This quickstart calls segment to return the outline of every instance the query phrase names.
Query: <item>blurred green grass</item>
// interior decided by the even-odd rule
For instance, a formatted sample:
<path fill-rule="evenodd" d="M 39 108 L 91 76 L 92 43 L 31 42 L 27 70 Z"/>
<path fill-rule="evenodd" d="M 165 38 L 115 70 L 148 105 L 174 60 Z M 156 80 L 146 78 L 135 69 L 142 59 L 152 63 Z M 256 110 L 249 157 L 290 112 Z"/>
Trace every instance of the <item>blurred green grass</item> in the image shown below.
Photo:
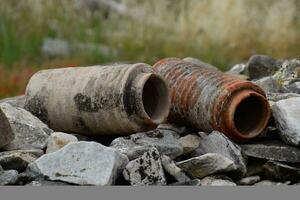
<path fill-rule="evenodd" d="M 297 57 L 300 53 L 300 0 L 267 0 L 263 1 L 257 0 L 152 0 L 145 1 L 135 0 L 115 0 L 126 9 L 114 9 L 106 4 L 95 4 L 96 0 L 49 0 L 45 1 L 35 0 L 11 0 L 9 1 L 0 1 L 0 97 L 15 95 L 22 93 L 31 74 L 42 68 L 98 64 L 112 62 L 145 62 L 151 64 L 164 57 L 195 57 L 215 65 L 223 69 L 227 69 L 235 63 L 244 62 L 254 53 L 268 54 L 277 58 Z M 57 38 L 65 40 L 71 44 L 88 44 L 103 45 L 111 50 L 107 53 L 99 49 L 88 50 L 84 48 L 76 49 L 68 56 L 53 58 L 43 55 L 41 48 L 45 38 Z"/>

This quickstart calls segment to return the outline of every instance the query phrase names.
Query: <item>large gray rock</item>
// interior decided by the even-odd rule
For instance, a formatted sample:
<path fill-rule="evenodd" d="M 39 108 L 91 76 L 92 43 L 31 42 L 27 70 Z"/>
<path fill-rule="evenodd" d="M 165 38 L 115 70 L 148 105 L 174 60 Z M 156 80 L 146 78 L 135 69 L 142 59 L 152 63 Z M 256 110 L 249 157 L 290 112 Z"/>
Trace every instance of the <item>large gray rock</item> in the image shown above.
<path fill-rule="evenodd" d="M 222 155 L 214 153 L 209 153 L 201 156 L 178 162 L 177 161 L 177 166 L 179 167 L 193 178 L 202 178 L 209 175 L 219 173 L 223 173 L 235 171 L 237 170 L 236 166 L 233 161 Z"/>
<path fill-rule="evenodd" d="M 7 185 L 11 185 L 15 184 L 18 178 L 18 172 L 15 170 L 10 170 L 4 171 L 0 170 L 0 186 Z"/>
<path fill-rule="evenodd" d="M 296 147 L 289 146 L 285 144 L 280 141 L 274 140 L 270 140 L 272 141 L 264 141 L 256 142 L 240 145 L 242 148 L 243 153 L 247 155 L 252 157 L 265 159 L 278 161 L 294 163 L 300 163 L 300 149 Z"/>
<path fill-rule="evenodd" d="M 21 95 L 19 96 L 11 97 L 3 99 L 0 100 L 0 103 L 7 103 L 14 107 L 17 107 L 24 108 L 25 103 L 26 99 L 26 96 L 25 95 Z"/>
<path fill-rule="evenodd" d="M 146 152 L 140 157 L 134 160 L 130 161 L 126 167 L 123 172 L 123 175 L 126 180 L 130 182 L 130 184 L 135 186 L 148 185 L 166 185 L 166 181 L 165 176 L 160 158 L 159 152 L 154 148 L 153 148 Z"/>
<path fill-rule="evenodd" d="M 166 172 L 173 177 L 176 181 L 181 182 L 187 182 L 192 180 L 176 165 L 174 161 L 169 158 L 168 156 L 164 155 L 162 155 L 161 158 L 162 165 Z"/>
<path fill-rule="evenodd" d="M 282 63 L 281 61 L 278 61 L 269 56 L 263 55 L 255 55 L 251 56 L 247 64 L 248 69 L 249 73 L 249 76 L 251 80 L 261 78 L 267 76 L 273 75 L 280 67 Z"/>
<path fill-rule="evenodd" d="M 274 93 L 279 92 L 280 88 L 277 83 L 272 76 L 266 76 L 268 77 L 263 77 L 253 82 L 255 83 L 255 84 L 259 86 L 267 93 L 273 92 Z"/>
<path fill-rule="evenodd" d="M 236 185 L 231 179 L 226 176 L 222 175 L 210 175 L 212 176 L 208 176 L 201 180 L 201 186 L 236 186 Z"/>
<path fill-rule="evenodd" d="M 237 176 L 241 176 L 245 175 L 246 171 L 247 171 L 244 157 L 243 156 L 241 150 L 241 148 L 222 133 L 217 131 L 213 131 L 213 132 L 209 134 L 202 132 L 199 133 L 200 138 L 200 142 L 197 149 L 190 154 L 193 157 L 200 156 L 209 153 L 216 153 L 221 155 L 234 162 L 235 168 L 236 168 L 235 172 Z"/>
<path fill-rule="evenodd" d="M 0 107 L 0 148 L 1 148 L 8 144 L 13 140 L 15 136 L 9 121 L 5 114 L 2 110 L 1 105 Z"/>
<path fill-rule="evenodd" d="M 49 180 L 66 182 L 81 185 L 112 185 L 120 173 L 124 168 L 128 162 L 128 158 L 126 156 L 111 148 L 107 147 L 95 142 L 78 142 L 76 143 L 71 143 L 65 146 L 61 149 L 55 152 L 44 155 L 28 166 L 28 171 L 31 173 L 41 175 L 45 177 Z"/>
<path fill-rule="evenodd" d="M 296 182 L 300 180 L 300 169 L 298 165 L 298 167 L 282 163 L 274 161 L 268 161 L 263 167 L 264 171 L 264 175 L 270 180 L 281 181 L 291 181 Z"/>
<path fill-rule="evenodd" d="M 19 171 L 25 170 L 29 163 L 30 163 L 34 162 L 37 158 L 38 157 L 33 154 L 25 151 L 8 151 L 6 152 L 1 152 L 0 155 L 0 165 L 4 168 L 2 169 L 8 170 L 13 169 Z"/>
<path fill-rule="evenodd" d="M 46 153 L 51 153 L 56 151 L 60 149 L 66 145 L 70 143 L 78 142 L 78 141 L 77 137 L 73 136 L 73 135 L 61 132 L 55 132 L 51 134 L 49 138 L 48 137 L 47 148 Z"/>
<path fill-rule="evenodd" d="M 161 129 L 157 129 L 152 131 L 141 133 L 133 134 L 129 136 L 116 138 L 110 145 L 110 147 L 114 148 L 126 155 L 127 155 L 130 160 L 137 158 L 153 147 L 157 148 L 160 154 L 169 156 L 173 159 L 179 156 L 183 153 L 183 149 L 182 145 L 178 142 L 179 135 L 175 132 L 169 130 Z"/>
<path fill-rule="evenodd" d="M 6 103 L 1 103 L 0 108 L 3 112 L 8 120 L 14 137 L 13 141 L 6 145 L 3 149 L 7 150 L 30 149 L 41 149 L 45 148 L 49 135 L 53 132 L 50 128 L 29 112 L 21 108 L 14 107 Z"/>
<path fill-rule="evenodd" d="M 282 100 L 275 103 L 271 108 L 272 108 L 272 112 L 276 125 L 279 130 L 279 134 L 283 141 L 290 145 L 299 146 L 300 144 L 300 125 L 299 121 L 300 115 L 300 98 L 290 98 L 288 99 Z"/>

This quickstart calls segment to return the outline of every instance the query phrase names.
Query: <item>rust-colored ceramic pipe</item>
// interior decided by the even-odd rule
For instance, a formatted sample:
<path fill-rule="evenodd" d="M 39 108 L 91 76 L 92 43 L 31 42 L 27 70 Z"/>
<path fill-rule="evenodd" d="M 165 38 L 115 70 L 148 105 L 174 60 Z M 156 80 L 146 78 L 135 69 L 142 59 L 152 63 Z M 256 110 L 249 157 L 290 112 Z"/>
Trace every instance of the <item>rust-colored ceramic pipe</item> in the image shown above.
<path fill-rule="evenodd" d="M 26 90 L 26 99 L 25 108 L 46 123 L 53 129 L 57 131 L 71 132 L 94 136 L 101 135 L 124 135 L 142 131 L 146 131 L 154 128 L 161 123 L 167 118 L 170 107 L 170 98 L 168 85 L 162 77 L 153 73 L 152 67 L 146 64 L 138 63 L 140 64 L 130 64 L 103 66 L 80 67 L 43 70 L 33 75 L 28 84 Z"/>
<path fill-rule="evenodd" d="M 249 140 L 259 135 L 266 127 L 270 117 L 270 107 L 266 98 L 264 91 L 258 86 L 249 81 L 239 79 L 236 77 L 225 73 L 176 58 L 168 58 L 157 62 L 154 66 L 154 71 L 165 78 L 169 85 L 171 92 L 171 109 L 168 121 L 190 124 L 204 131 L 209 132 L 213 130 L 217 130 L 222 132 L 235 141 L 242 142 Z"/>

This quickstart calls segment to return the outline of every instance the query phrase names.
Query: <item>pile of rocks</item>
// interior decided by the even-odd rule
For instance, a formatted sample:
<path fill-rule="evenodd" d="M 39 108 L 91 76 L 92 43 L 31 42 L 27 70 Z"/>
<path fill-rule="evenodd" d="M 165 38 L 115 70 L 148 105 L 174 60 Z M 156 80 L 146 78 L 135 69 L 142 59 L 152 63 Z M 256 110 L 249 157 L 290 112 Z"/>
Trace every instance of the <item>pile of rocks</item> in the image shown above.
<path fill-rule="evenodd" d="M 215 131 L 209 133 L 201 132 L 192 128 L 179 126 L 174 124 L 161 124 L 154 130 L 134 134 L 124 137 L 112 137 L 92 138 L 70 133 L 55 132 L 37 118 L 24 109 L 25 98 L 22 96 L 0 100 L 0 107 L 14 133 L 13 141 L 6 145 L 1 130 L 2 126 L 0 121 L 0 185 L 30 185 L 34 186 L 49 185 L 188 185 L 196 186 L 211 185 L 217 186 L 226 185 L 230 186 L 243 185 L 300 185 L 300 125 L 297 121 L 300 117 L 300 59 L 286 60 L 275 60 L 267 56 L 255 55 L 245 64 L 236 65 L 228 72 L 250 80 L 260 85 L 266 92 L 272 108 L 272 118 L 265 133 L 253 141 L 242 144 L 236 144 L 221 132 Z"/>

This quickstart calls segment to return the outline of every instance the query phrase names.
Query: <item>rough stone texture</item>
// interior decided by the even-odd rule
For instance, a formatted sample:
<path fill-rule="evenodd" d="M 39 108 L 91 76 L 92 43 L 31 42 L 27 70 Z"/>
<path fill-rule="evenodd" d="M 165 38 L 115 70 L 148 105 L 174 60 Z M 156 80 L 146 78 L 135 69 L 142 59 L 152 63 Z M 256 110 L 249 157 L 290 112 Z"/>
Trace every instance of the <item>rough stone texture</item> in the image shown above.
<path fill-rule="evenodd" d="M 192 152 L 198 147 L 200 143 L 200 139 L 201 139 L 199 136 L 191 134 L 189 134 L 185 136 L 180 138 L 179 141 L 183 147 L 183 154 L 188 154 Z"/>
<path fill-rule="evenodd" d="M 261 177 L 259 176 L 249 176 L 251 177 L 246 177 L 241 179 L 238 181 L 238 185 L 252 185 L 260 181 L 261 179 Z"/>
<path fill-rule="evenodd" d="M 9 121 L 12 131 L 14 135 L 14 140 L 9 144 L 2 148 L 6 150 L 29 149 L 42 149 L 46 146 L 47 140 L 49 136 L 53 131 L 50 129 L 36 117 L 29 112 L 21 108 L 14 107 L 6 103 L 1 103 L 0 107 Z"/>
<path fill-rule="evenodd" d="M 16 180 L 15 185 L 25 185 L 33 181 L 38 177 L 34 176 L 31 176 L 33 175 L 29 173 L 25 171 L 26 172 L 19 173 L 18 175 L 17 182 Z"/>
<path fill-rule="evenodd" d="M 0 164 L 5 170 L 9 170 L 11 169 L 19 171 L 25 170 L 29 163 L 30 163 L 36 160 L 37 158 L 38 157 L 30 153 L 22 151 L 6 151 L 8 152 L 4 152 L 0 153 Z"/>
<path fill-rule="evenodd" d="M 2 110 L 1 105 L 0 107 L 0 148 L 1 148 L 8 144 L 13 140 L 15 136 L 9 121 L 5 114 Z"/>
<path fill-rule="evenodd" d="M 213 131 L 212 133 L 208 134 L 201 132 L 199 134 L 200 138 L 200 142 L 198 147 L 195 151 L 190 154 L 192 157 L 199 156 L 209 153 L 216 153 L 221 155 L 234 162 L 235 168 L 237 169 L 235 172 L 237 176 L 241 176 L 245 175 L 246 171 L 247 171 L 244 157 L 243 156 L 241 150 L 241 148 L 222 133 L 217 131 Z"/>
<path fill-rule="evenodd" d="M 72 185 L 67 183 L 55 181 L 49 181 L 43 179 L 39 180 L 36 180 L 31 182 L 25 185 L 30 186 L 72 186 Z"/>
<path fill-rule="evenodd" d="M 287 89 L 291 92 L 295 93 L 300 94 L 300 82 L 299 81 L 297 82 L 291 83 L 288 87 L 287 85 Z"/>
<path fill-rule="evenodd" d="M 298 87 L 299 83 L 300 73 L 300 58 L 297 59 L 287 60 L 282 63 L 281 67 L 273 76 L 277 83 L 280 87 L 280 91 L 283 92 L 297 92 L 299 88 Z"/>
<path fill-rule="evenodd" d="M 176 165 L 174 161 L 169 158 L 168 156 L 164 155 L 161 156 L 162 165 L 166 172 L 179 182 L 184 182 L 191 181 L 191 179 Z"/>
<path fill-rule="evenodd" d="M 130 161 L 124 170 L 123 173 L 125 180 L 129 181 L 131 185 L 137 186 L 148 185 L 166 185 L 166 181 L 165 176 L 160 158 L 160 155 L 157 149 L 153 148 L 146 152 L 140 157 L 134 160 Z"/>
<path fill-rule="evenodd" d="M 140 133 L 135 134 L 125 137 L 119 137 L 112 141 L 111 145 L 109 146 L 118 150 L 122 153 L 128 156 L 129 160 L 132 160 L 142 155 L 151 148 L 156 147 L 160 154 L 168 156 L 173 159 L 179 156 L 183 153 L 183 148 L 177 139 L 180 136 L 168 130 L 156 129 L 156 130 Z"/>
<path fill-rule="evenodd" d="M 0 186 L 7 185 L 11 185 L 15 184 L 16 180 L 17 182 L 18 176 L 18 172 L 16 170 L 12 170 L 2 171 L 0 169 Z"/>
<path fill-rule="evenodd" d="M 109 185 L 113 184 L 118 175 L 124 168 L 128 162 L 128 158 L 126 156 L 111 148 L 107 147 L 95 142 L 79 142 L 75 143 L 71 143 L 65 146 L 61 149 L 55 152 L 44 155 L 28 166 L 28 172 L 41 175 L 45 177 L 49 180 L 60 181 L 81 185 Z"/>
<path fill-rule="evenodd" d="M 279 134 L 283 141 L 290 145 L 299 146 L 300 144 L 300 125 L 299 121 L 300 117 L 300 98 L 290 98 L 288 99 L 282 100 L 275 103 L 271 108 L 272 108 L 272 112 L 276 125 L 279 130 Z"/>
<path fill-rule="evenodd" d="M 282 100 L 296 97 L 300 97 L 300 94 L 292 93 L 267 93 L 267 97 L 269 101 L 271 101 L 276 102 Z"/>
<path fill-rule="evenodd" d="M 201 186 L 236 186 L 236 185 L 231 179 L 226 176 L 220 175 L 210 175 L 212 176 L 208 176 L 201 180 Z"/>
<path fill-rule="evenodd" d="M 274 161 L 269 161 L 263 166 L 265 178 L 266 177 L 271 180 L 280 181 L 291 181 L 296 182 L 300 180 L 300 170 L 299 166 L 297 167 Z"/>
<path fill-rule="evenodd" d="M 169 185 L 170 186 L 201 186 L 201 180 L 199 179 L 195 179 L 193 180 L 192 180 L 184 182 L 176 182 Z"/>
<path fill-rule="evenodd" d="M 253 185 L 256 186 L 273 186 L 284 185 L 288 185 L 289 183 L 290 182 L 283 183 L 279 182 L 275 182 L 268 180 L 264 180 L 259 182 Z"/>
<path fill-rule="evenodd" d="M 245 144 L 241 145 L 243 153 L 247 155 L 252 157 L 265 159 L 278 161 L 295 163 L 299 163 L 300 161 L 300 149 L 296 147 L 289 146 L 285 144 L 280 141 L 274 140 L 270 140 L 272 141 L 262 141 Z"/>
<path fill-rule="evenodd" d="M 19 96 L 11 97 L 3 99 L 0 100 L 0 103 L 7 103 L 14 107 L 17 107 L 24 108 L 26 97 L 25 95 L 21 95 Z"/>
<path fill-rule="evenodd" d="M 47 146 L 46 154 L 47 153 L 51 153 L 56 151 L 60 149 L 66 145 L 70 143 L 78 142 L 78 141 L 77 137 L 74 136 L 66 133 L 60 132 L 53 132 L 48 139 Z"/>
<path fill-rule="evenodd" d="M 281 61 L 278 61 L 268 56 L 264 55 L 254 55 L 252 56 L 251 56 L 247 64 L 250 79 L 256 79 L 267 76 L 271 75 L 277 71 L 282 63 Z"/>
<path fill-rule="evenodd" d="M 259 79 L 253 82 L 259 86 L 267 93 L 273 92 L 274 93 L 279 92 L 280 89 L 278 85 L 277 84 L 277 83 L 272 76 L 266 76 L 268 77 L 264 77 Z"/>
<path fill-rule="evenodd" d="M 217 173 L 221 173 L 230 172 L 237 170 L 235 165 L 233 161 L 228 159 L 228 158 L 216 153 L 209 153 L 201 156 L 178 162 L 177 161 L 177 166 L 181 168 L 183 170 L 193 178 L 202 178 L 209 175 Z"/>

